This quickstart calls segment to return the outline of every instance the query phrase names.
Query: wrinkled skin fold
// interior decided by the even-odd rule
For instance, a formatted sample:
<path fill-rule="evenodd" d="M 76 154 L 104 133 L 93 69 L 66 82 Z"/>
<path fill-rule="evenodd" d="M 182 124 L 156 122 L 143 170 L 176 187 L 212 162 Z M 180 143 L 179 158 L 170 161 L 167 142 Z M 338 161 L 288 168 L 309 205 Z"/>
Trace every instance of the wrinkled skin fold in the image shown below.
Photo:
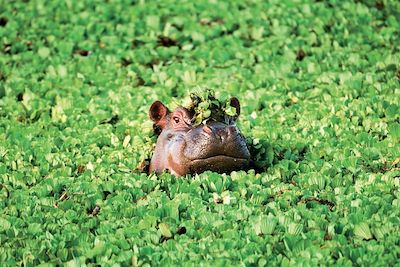
<path fill-rule="evenodd" d="M 244 138 L 237 127 L 234 123 L 237 118 L 230 118 L 230 124 L 226 124 L 221 122 L 212 122 L 194 127 L 191 122 L 192 115 L 186 108 L 178 107 L 175 111 L 171 112 L 160 101 L 154 102 L 149 111 L 150 117 L 154 122 L 157 127 L 161 128 L 161 133 L 158 138 L 153 156 L 150 163 L 150 172 L 160 173 L 169 170 L 173 175 L 182 176 L 188 174 L 200 173 L 208 170 L 223 173 L 228 173 L 235 170 L 240 170 L 248 168 L 250 158 L 250 154 Z M 239 116 L 240 110 L 239 101 L 234 97 L 230 104 L 235 107 Z"/>

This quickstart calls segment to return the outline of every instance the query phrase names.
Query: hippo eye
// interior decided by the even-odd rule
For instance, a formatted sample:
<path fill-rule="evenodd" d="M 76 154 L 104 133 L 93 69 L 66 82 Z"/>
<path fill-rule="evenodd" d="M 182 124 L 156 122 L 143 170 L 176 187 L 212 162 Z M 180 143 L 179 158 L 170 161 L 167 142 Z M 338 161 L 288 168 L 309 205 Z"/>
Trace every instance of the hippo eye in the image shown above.
<path fill-rule="evenodd" d="M 180 121 L 179 117 L 173 117 L 173 120 L 176 122 L 174 123 L 179 123 Z"/>

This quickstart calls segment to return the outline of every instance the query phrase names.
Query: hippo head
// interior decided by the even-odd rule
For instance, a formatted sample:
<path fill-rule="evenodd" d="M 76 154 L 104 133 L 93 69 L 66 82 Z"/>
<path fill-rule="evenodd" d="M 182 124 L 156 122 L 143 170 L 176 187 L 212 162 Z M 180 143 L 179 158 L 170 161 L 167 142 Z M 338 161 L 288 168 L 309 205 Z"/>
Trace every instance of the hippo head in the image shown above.
<path fill-rule="evenodd" d="M 240 105 L 237 98 L 230 98 L 230 105 L 236 109 L 236 116 L 230 116 L 223 122 L 212 121 L 195 127 L 192 122 L 193 115 L 188 109 L 181 107 L 177 108 L 171 113 L 166 106 L 159 101 L 154 102 L 150 108 L 149 114 L 155 125 L 162 130 L 158 138 L 153 156 L 150 163 L 150 172 L 154 171 L 158 173 L 168 170 L 173 174 L 179 176 L 190 174 L 203 172 L 209 170 L 221 173 L 248 168 L 250 158 L 250 154 L 244 138 L 235 124 L 237 117 L 240 113 Z"/>

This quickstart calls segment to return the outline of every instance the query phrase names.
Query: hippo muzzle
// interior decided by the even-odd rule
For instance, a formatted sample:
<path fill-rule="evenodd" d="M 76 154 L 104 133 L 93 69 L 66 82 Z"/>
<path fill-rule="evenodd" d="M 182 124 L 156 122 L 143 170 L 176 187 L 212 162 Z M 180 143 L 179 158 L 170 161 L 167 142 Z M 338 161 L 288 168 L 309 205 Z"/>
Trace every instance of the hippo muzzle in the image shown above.
<path fill-rule="evenodd" d="M 228 173 L 232 171 L 244 169 L 248 167 L 250 159 L 250 154 L 244 138 L 232 119 L 230 124 L 219 122 L 211 122 L 194 127 L 191 123 L 192 114 L 184 108 L 180 107 L 173 112 L 169 112 L 168 110 L 161 102 L 156 101 L 150 109 L 150 116 L 153 120 L 162 130 L 158 138 L 155 150 L 150 165 L 150 172 L 154 171 L 158 173 L 168 170 L 174 175 L 181 176 L 187 174 L 201 173 L 208 170 L 220 173 Z"/>
<path fill-rule="evenodd" d="M 183 149 L 183 155 L 186 159 L 189 173 L 198 173 L 210 170 L 222 173 L 245 168 L 248 166 L 250 155 L 245 140 L 235 125 L 228 125 L 221 123 L 215 122 L 208 124 L 199 126 L 186 133 L 185 138 L 185 146 Z"/>

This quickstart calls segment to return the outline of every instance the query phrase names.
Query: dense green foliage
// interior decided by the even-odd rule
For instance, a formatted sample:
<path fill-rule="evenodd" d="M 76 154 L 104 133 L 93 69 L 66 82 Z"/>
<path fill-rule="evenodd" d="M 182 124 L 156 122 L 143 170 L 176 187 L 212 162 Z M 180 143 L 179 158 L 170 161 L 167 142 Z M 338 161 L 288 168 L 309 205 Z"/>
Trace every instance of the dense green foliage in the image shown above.
<path fill-rule="evenodd" d="M 300 0 L 238 1 L 147 1 L 143 0 L 87 1 L 74 0 L 58 1 L 0 1 L 0 265 L 18 265 L 31 266 L 43 263 L 57 264 L 68 262 L 71 267 L 85 264 L 158 265 L 282 265 L 394 266 L 400 257 L 400 118 L 400 2 L 395 0 L 323 1 Z M 158 99 L 172 107 L 178 103 L 196 86 L 212 87 L 219 96 L 237 95 L 242 106 L 239 124 L 242 131 L 253 143 L 253 151 L 256 155 L 256 169 L 221 175 L 210 172 L 178 179 L 169 174 L 157 175 L 139 172 L 150 155 L 155 138 L 147 112 L 152 102 Z"/>

